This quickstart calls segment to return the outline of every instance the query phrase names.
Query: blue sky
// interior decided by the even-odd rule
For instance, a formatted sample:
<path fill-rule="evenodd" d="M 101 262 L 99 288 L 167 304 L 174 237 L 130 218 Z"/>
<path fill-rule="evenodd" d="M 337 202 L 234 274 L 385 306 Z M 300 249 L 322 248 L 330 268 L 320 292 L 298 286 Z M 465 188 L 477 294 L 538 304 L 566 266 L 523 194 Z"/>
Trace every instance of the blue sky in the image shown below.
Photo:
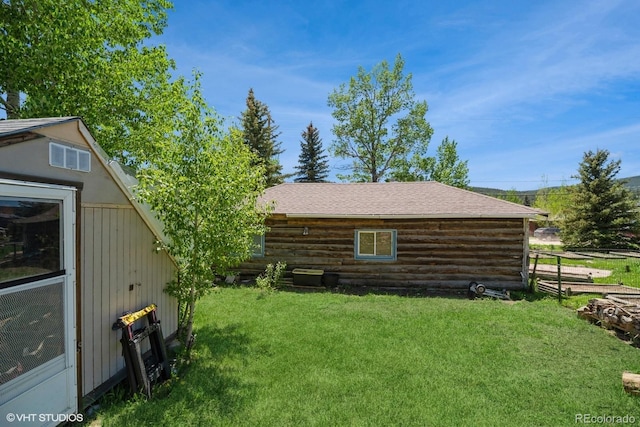
<path fill-rule="evenodd" d="M 333 140 L 331 109 L 327 105 L 328 94 L 357 73 L 359 65 L 368 70 L 385 59 L 391 63 L 399 52 L 405 60 L 405 72 L 412 74 L 416 100 L 426 100 L 430 108 L 426 116 L 434 130 L 428 154 L 432 156 L 445 135 L 457 141 L 459 156 L 469 163 L 471 186 L 526 190 L 572 182 L 585 150 L 606 149 L 623 164 L 619 177 L 640 175 L 640 0 L 583 1 L 579 0 L 495 1 L 312 1 L 175 0 L 164 35 L 154 40 L 167 46 L 169 55 L 176 61 L 179 73 L 189 76 L 194 68 L 203 73 L 202 85 L 206 99 L 221 116 L 235 121 L 244 109 L 248 88 L 253 88 L 256 98 L 267 104 L 281 133 L 280 140 L 285 151 L 280 158 L 284 172 L 293 172 L 298 160 L 302 132 L 311 120 L 319 130 L 325 149 Z M 332 174 L 350 161 L 331 158 Z"/>

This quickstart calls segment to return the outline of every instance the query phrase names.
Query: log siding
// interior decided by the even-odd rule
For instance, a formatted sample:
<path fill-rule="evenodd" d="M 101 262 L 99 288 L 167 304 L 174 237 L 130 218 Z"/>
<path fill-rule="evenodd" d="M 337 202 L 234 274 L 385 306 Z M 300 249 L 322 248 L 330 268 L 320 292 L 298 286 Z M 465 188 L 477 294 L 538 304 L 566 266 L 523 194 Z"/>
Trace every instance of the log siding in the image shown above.
<path fill-rule="evenodd" d="M 466 289 L 471 281 L 483 282 L 490 287 L 513 289 L 523 288 L 525 283 L 528 251 L 526 229 L 528 219 L 480 218 L 472 219 L 354 219 L 290 218 L 277 213 L 266 221 L 270 229 L 265 236 L 264 257 L 253 258 L 240 266 L 241 274 L 254 276 L 262 272 L 268 263 L 286 262 L 288 273 L 295 268 L 322 269 L 329 273 L 339 273 L 340 285 L 359 286 L 438 289 Z M 354 257 L 355 239 L 355 230 L 396 230 L 396 260 L 361 260 Z M 303 235 L 306 226 L 309 234 Z"/>

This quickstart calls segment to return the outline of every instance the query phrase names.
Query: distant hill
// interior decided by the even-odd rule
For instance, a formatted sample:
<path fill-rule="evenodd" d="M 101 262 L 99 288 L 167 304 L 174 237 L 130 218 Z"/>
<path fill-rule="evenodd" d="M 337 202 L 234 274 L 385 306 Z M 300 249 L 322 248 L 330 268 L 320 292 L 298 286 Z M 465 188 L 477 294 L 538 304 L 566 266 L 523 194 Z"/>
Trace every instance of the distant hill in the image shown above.
<path fill-rule="evenodd" d="M 519 197 L 524 204 L 527 200 L 531 205 L 534 201 L 537 193 L 540 189 L 518 191 L 493 188 L 481 187 L 471 187 L 470 190 L 479 193 L 494 197 L 503 198 L 513 193 Z M 626 181 L 626 187 L 637 194 L 640 194 L 640 175 L 626 178 L 621 178 L 620 180 Z M 548 187 L 552 189 L 557 187 Z"/>
<path fill-rule="evenodd" d="M 624 178 L 622 179 L 628 181 L 626 185 L 628 187 L 633 190 L 637 192 L 640 188 L 640 176 L 636 176 L 628 178 Z"/>

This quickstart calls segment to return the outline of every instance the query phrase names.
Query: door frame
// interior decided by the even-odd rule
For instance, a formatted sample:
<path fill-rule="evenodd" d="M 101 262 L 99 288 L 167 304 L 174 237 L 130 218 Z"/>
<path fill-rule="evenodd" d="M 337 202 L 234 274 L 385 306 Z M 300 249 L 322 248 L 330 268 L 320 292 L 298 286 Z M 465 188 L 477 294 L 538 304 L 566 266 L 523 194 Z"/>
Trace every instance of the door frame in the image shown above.
<path fill-rule="evenodd" d="M 65 402 L 67 407 L 58 409 L 59 414 L 78 413 L 79 392 L 77 379 L 79 366 L 77 356 L 77 332 L 76 328 L 77 316 L 77 278 L 76 271 L 78 267 L 77 252 L 78 231 L 76 227 L 77 223 L 76 187 L 72 186 L 0 178 L 0 195 L 9 197 L 38 199 L 57 200 L 61 202 L 62 237 L 63 266 L 64 274 L 57 277 L 63 279 L 64 311 L 65 355 L 64 360 L 65 366 L 64 371 L 67 386 Z M 36 405 L 29 413 L 39 413 L 41 403 Z M 6 403 L 10 403 L 20 397 L 18 396 Z M 46 383 L 49 379 L 45 379 L 42 384 Z"/>

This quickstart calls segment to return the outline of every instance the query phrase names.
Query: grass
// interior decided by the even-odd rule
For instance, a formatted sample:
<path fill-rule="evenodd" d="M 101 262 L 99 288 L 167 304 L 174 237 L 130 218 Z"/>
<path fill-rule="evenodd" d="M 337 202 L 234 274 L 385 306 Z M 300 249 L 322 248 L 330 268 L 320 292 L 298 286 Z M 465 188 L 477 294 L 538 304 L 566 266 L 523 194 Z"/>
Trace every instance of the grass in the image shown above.
<path fill-rule="evenodd" d="M 32 276 L 51 272 L 52 271 L 40 267 L 24 266 L 20 266 L 18 267 L 3 267 L 0 271 L 0 281 L 12 280 L 14 279 Z"/>
<path fill-rule="evenodd" d="M 325 293 L 304 294 L 281 292 L 266 294 L 251 288 L 226 288 L 204 298 L 198 305 L 195 358 L 189 367 L 169 383 L 156 388 L 156 395 L 150 402 L 138 397 L 127 401 L 116 399 L 99 410 L 97 422 L 107 426 L 147 425 L 246 426 L 374 426 L 385 425 L 422 426 L 426 425 L 453 426 L 551 426 L 575 424 L 576 414 L 619 416 L 630 414 L 640 420 L 639 399 L 623 392 L 620 376 L 624 370 L 640 372 L 640 352 L 601 329 L 577 318 L 574 311 L 558 305 L 554 299 L 508 303 L 499 301 L 385 296 L 355 296 Z"/>

